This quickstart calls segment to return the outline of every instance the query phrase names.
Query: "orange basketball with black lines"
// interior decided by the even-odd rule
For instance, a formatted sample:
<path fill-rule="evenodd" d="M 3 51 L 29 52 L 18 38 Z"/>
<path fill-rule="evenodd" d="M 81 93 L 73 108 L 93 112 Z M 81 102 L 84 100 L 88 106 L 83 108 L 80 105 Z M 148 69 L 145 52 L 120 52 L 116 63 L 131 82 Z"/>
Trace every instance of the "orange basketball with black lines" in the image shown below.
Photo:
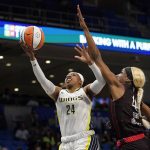
<path fill-rule="evenodd" d="M 34 50 L 38 50 L 39 49 L 43 46 L 44 42 L 44 32 L 39 27 L 35 26 L 29 26 L 25 28 L 24 28 L 21 33 L 20 36 L 20 40 L 24 42 L 27 46 Z"/>

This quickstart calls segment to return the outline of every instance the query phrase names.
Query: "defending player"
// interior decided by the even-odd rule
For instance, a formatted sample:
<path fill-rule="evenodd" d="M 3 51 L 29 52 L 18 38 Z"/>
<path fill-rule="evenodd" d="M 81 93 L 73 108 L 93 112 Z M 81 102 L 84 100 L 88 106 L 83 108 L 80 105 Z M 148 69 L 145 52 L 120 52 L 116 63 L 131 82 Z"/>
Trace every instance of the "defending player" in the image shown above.
<path fill-rule="evenodd" d="M 88 44 L 88 48 L 86 49 L 90 55 L 91 57 L 96 63 L 101 70 L 102 74 L 104 77 L 108 85 L 110 90 L 111 100 L 111 105 L 110 109 L 112 126 L 116 134 L 117 142 L 117 146 L 119 149 L 126 150 L 150 150 L 150 141 L 144 134 L 145 128 L 143 127 L 150 128 L 150 123 L 146 120 L 145 116 L 150 122 L 150 109 L 147 105 L 142 102 L 143 93 L 143 89 L 142 89 L 145 83 L 145 76 L 143 72 L 140 68 L 134 67 L 127 67 L 122 69 L 121 73 L 116 76 L 113 72 L 111 72 L 107 65 L 104 62 L 101 56 L 101 54 L 99 50 L 98 50 L 86 24 L 80 10 L 79 5 L 77 7 L 77 14 L 79 18 L 79 22 L 81 27 L 82 27 Z"/>

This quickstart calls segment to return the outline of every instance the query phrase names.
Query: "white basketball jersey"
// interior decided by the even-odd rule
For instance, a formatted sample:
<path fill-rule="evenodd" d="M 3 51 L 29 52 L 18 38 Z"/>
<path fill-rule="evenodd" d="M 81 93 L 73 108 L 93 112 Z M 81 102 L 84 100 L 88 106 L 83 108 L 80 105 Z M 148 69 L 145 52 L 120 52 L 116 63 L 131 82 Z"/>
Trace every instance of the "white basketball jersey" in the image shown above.
<path fill-rule="evenodd" d="M 84 88 L 80 88 L 80 89 L 76 91 L 73 93 L 69 93 L 66 89 L 62 89 L 59 94 L 56 104 L 58 118 L 60 126 L 61 133 L 62 137 L 66 136 L 70 136 L 81 132 L 84 131 L 86 131 L 90 129 L 91 113 L 92 102 L 91 101 L 86 94 L 83 89 Z"/>

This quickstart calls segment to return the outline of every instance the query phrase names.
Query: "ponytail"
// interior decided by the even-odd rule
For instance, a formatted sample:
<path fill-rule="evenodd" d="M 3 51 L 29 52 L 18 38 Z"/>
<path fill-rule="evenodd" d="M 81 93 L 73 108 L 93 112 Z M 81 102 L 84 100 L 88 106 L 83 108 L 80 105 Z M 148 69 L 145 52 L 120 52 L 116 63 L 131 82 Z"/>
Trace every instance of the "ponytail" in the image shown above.
<path fill-rule="evenodd" d="M 143 88 L 137 88 L 137 101 L 138 105 L 141 105 L 142 100 L 144 91 Z"/>
<path fill-rule="evenodd" d="M 150 122 L 148 121 L 147 120 L 145 117 L 146 116 L 142 116 L 141 111 L 141 105 L 144 91 L 142 88 L 138 88 L 137 93 L 137 105 L 139 114 L 142 119 L 143 126 L 147 129 L 150 129 Z"/>

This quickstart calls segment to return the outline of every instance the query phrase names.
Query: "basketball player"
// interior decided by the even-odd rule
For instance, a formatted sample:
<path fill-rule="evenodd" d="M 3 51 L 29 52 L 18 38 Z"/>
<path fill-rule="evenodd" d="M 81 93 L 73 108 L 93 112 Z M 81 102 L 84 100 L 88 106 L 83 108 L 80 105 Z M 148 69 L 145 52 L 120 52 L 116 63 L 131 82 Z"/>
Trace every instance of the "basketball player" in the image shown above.
<path fill-rule="evenodd" d="M 93 59 L 100 69 L 108 85 L 110 90 L 111 100 L 111 106 L 110 110 L 111 114 L 111 120 L 113 128 L 116 133 L 117 142 L 117 146 L 119 149 L 126 150 L 150 150 L 150 140 L 144 135 L 145 127 L 150 129 L 150 125 L 148 121 L 143 117 L 147 117 L 147 118 L 150 122 L 150 109 L 147 105 L 142 102 L 143 91 L 143 87 L 145 83 L 145 76 L 143 72 L 140 68 L 134 67 L 127 67 L 122 69 L 121 73 L 116 76 L 113 72 L 111 72 L 107 65 L 104 62 L 101 56 L 101 55 L 100 51 L 96 48 L 96 46 L 82 15 L 78 4 L 77 9 L 77 15 L 79 19 L 80 26 L 82 27 L 88 44 L 88 48 L 86 48 L 86 49 L 90 55 L 91 58 Z M 81 50 L 81 47 L 77 47 L 80 48 Z"/>
<path fill-rule="evenodd" d="M 90 114 L 91 116 L 91 111 L 92 101 L 91 103 L 92 96 L 97 94 L 101 91 L 105 84 L 105 81 L 101 74 L 100 70 L 99 69 L 95 63 L 93 63 L 87 52 L 84 49 L 84 45 L 82 46 L 83 50 L 79 48 L 75 50 L 81 55 L 79 56 L 74 56 L 83 62 L 88 64 L 90 68 L 93 72 L 96 78 L 96 80 L 92 83 L 84 87 L 82 87 L 84 80 L 83 76 L 79 73 L 75 72 L 71 72 L 66 76 L 65 81 L 65 85 L 66 89 L 62 89 L 61 87 L 56 86 L 50 81 L 46 78 L 39 65 L 32 50 L 28 48 L 24 45 L 22 44 L 23 49 L 30 58 L 33 70 L 34 73 L 37 79 L 45 91 L 54 101 L 56 105 L 57 112 L 61 133 L 61 142 L 62 142 L 59 148 L 61 150 L 99 150 L 100 148 L 98 140 L 95 135 L 95 131 L 91 129 L 90 123 L 91 119 Z"/>

